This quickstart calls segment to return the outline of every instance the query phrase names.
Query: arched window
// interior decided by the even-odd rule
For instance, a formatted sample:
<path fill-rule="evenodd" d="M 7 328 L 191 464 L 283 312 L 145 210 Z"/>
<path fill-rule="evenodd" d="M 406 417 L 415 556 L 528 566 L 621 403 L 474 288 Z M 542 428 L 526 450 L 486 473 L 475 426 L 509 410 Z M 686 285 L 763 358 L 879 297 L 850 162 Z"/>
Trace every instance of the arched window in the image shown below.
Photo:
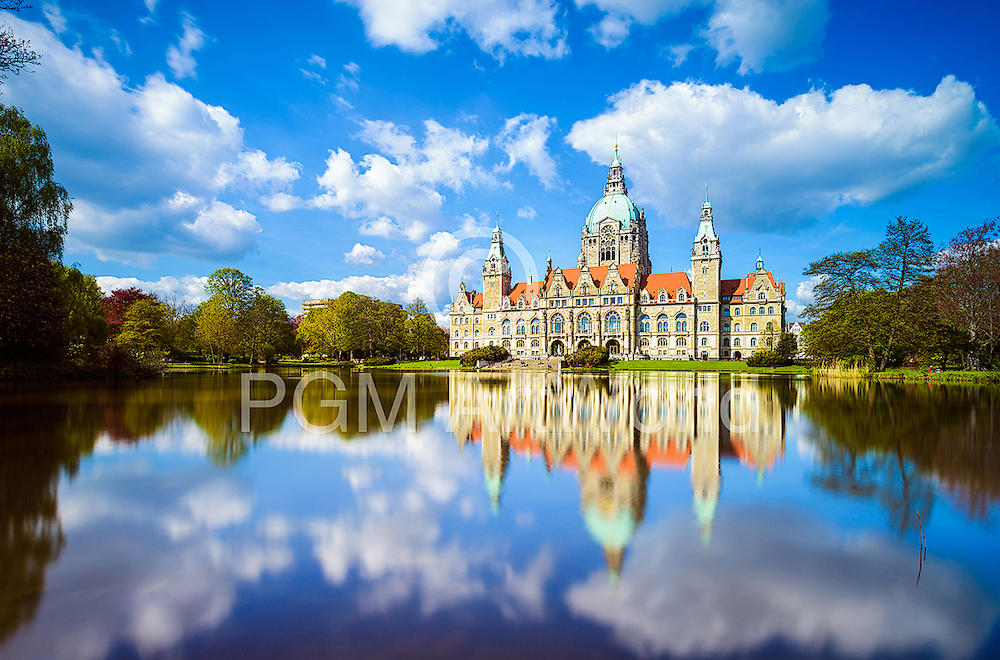
<path fill-rule="evenodd" d="M 649 296 L 648 292 L 644 290 L 642 293 L 641 297 L 641 301 L 644 303 L 648 303 L 649 301 Z"/>
<path fill-rule="evenodd" d="M 480 336 L 480 332 L 479 328 L 476 328 L 474 331 L 474 337 L 478 337 Z M 492 335 L 493 330 L 491 327 L 491 333 Z"/>
<path fill-rule="evenodd" d="M 508 319 L 502 322 L 502 334 L 505 336 L 509 336 L 511 333 L 511 323 Z"/>
<path fill-rule="evenodd" d="M 759 308 L 759 313 L 760 315 L 764 315 L 765 313 L 765 309 L 763 306 Z"/>
<path fill-rule="evenodd" d="M 709 323 L 706 321 L 702 321 L 699 326 L 700 330 L 700 331 L 705 332 L 709 331 Z"/>
<path fill-rule="evenodd" d="M 647 315 L 642 315 L 639 320 L 639 332 L 650 332 L 650 317 Z"/>
<path fill-rule="evenodd" d="M 750 307 L 749 310 L 749 314 L 751 315 L 755 315 L 756 313 L 756 308 L 752 307 Z"/>
<path fill-rule="evenodd" d="M 723 325 L 722 330 L 725 332 L 729 332 L 730 330 L 730 325 L 727 323 Z"/>
<path fill-rule="evenodd" d="M 708 268 L 705 266 L 703 266 L 702 269 L 702 274 L 707 274 L 708 272 Z M 707 252 L 707 245 L 705 248 L 705 252 Z"/>
<path fill-rule="evenodd" d="M 740 338 L 736 337 L 738 338 L 733 338 L 733 347 L 740 347 L 741 343 L 740 342 Z"/>
<path fill-rule="evenodd" d="M 524 348 L 524 340 L 522 339 L 517 339 L 515 345 L 518 348 Z"/>
<path fill-rule="evenodd" d="M 667 300 L 667 296 L 665 291 L 661 290 L 659 294 L 659 302 L 664 304 Z"/>
<path fill-rule="evenodd" d="M 741 313 L 741 312 L 740 308 L 734 308 L 733 311 L 733 315 L 736 316 L 740 315 Z"/>
<path fill-rule="evenodd" d="M 677 299 L 680 301 L 684 301 L 686 298 L 686 294 L 684 290 L 682 289 L 678 289 L 677 295 Z"/>
<path fill-rule="evenodd" d="M 495 335 L 495 327 L 490 327 L 488 333 L 491 337 Z M 478 334 L 478 329 L 477 332 Z"/>
<path fill-rule="evenodd" d="M 454 332 L 454 336 L 457 337 L 460 335 L 460 331 L 456 328 Z"/>
<path fill-rule="evenodd" d="M 469 345 L 467 341 L 465 342 L 464 343 L 464 348 L 467 349 L 468 349 Z"/>
<path fill-rule="evenodd" d="M 537 339 L 532 339 L 530 343 L 531 348 L 539 348 L 539 340 Z"/>
<path fill-rule="evenodd" d="M 686 319 L 686 314 L 682 313 L 677 315 L 676 327 L 675 325 L 677 331 L 687 331 L 688 325 Z"/>
<path fill-rule="evenodd" d="M 708 338 L 704 337 L 702 338 L 701 339 L 701 346 L 707 346 L 708 344 Z"/>
<path fill-rule="evenodd" d="M 660 314 L 657 319 L 657 332 L 665 332 L 669 331 L 669 317 L 664 314 Z"/>
<path fill-rule="evenodd" d="M 557 334 L 561 334 L 563 331 L 563 316 L 560 314 L 556 314 L 551 318 L 550 324 L 551 332 Z"/>
<path fill-rule="evenodd" d="M 539 319 L 532 319 L 530 329 L 531 327 L 531 334 L 535 335 L 539 334 L 540 328 Z"/>
<path fill-rule="evenodd" d="M 666 347 L 669 345 L 668 342 L 668 338 L 664 337 L 660 337 L 659 339 L 658 337 L 657 345 L 662 347 Z"/>
<path fill-rule="evenodd" d="M 466 329 L 465 328 L 463 337 L 468 337 L 469 333 L 468 329 Z"/>
<path fill-rule="evenodd" d="M 682 337 L 678 337 L 676 341 L 676 346 L 680 347 L 684 347 L 688 345 L 687 344 L 686 338 Z"/>
<path fill-rule="evenodd" d="M 730 342 L 729 338 L 724 338 L 723 341 L 723 345 L 724 347 L 728 347 L 730 346 Z"/>
<path fill-rule="evenodd" d="M 755 347 L 757 344 L 757 339 L 758 338 L 754 337 L 750 339 L 750 345 L 751 347 Z"/>
<path fill-rule="evenodd" d="M 523 320 L 518 322 L 516 328 L 516 334 L 521 335 L 526 335 L 526 325 Z"/>
<path fill-rule="evenodd" d="M 588 314 L 584 313 L 578 317 L 578 331 L 582 333 L 590 332 L 591 328 L 591 320 Z"/>
<path fill-rule="evenodd" d="M 738 322 L 734 324 L 734 332 L 740 332 L 741 330 L 741 323 Z"/>
<path fill-rule="evenodd" d="M 769 331 L 773 331 L 773 323 L 768 321 L 765 327 L 765 330 L 771 332 Z"/>
<path fill-rule="evenodd" d="M 620 323 L 620 319 L 617 313 L 611 312 L 606 318 L 606 331 L 610 333 L 617 333 L 621 331 Z"/>
<path fill-rule="evenodd" d="M 767 337 L 765 340 L 766 345 L 770 348 L 771 347 L 773 346 L 773 341 L 771 337 Z"/>
<path fill-rule="evenodd" d="M 765 300 L 766 298 L 765 293 L 763 292 L 759 292 L 758 295 L 758 300 Z"/>
<path fill-rule="evenodd" d="M 518 301 L 518 307 L 519 309 L 523 309 L 525 306 L 524 299 L 522 298 L 521 297 Z"/>
<path fill-rule="evenodd" d="M 504 348 L 509 350 L 510 346 L 510 340 L 505 338 L 502 342 L 503 349 Z"/>
<path fill-rule="evenodd" d="M 641 338 L 639 341 L 639 346 L 642 348 L 646 348 L 649 346 L 649 342 L 648 338 Z"/>
<path fill-rule="evenodd" d="M 758 330 L 758 324 L 755 322 L 750 324 L 750 332 L 757 332 Z"/>

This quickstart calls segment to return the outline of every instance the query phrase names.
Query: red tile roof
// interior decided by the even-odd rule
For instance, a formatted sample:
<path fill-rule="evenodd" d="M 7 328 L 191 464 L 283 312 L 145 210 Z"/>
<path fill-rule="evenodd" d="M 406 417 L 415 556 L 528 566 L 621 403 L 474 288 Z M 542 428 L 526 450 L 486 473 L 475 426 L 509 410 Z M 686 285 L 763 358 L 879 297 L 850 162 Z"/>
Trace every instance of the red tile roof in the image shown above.
<path fill-rule="evenodd" d="M 755 281 L 758 274 L 754 272 L 748 274 L 745 278 L 721 280 L 721 296 L 742 296 L 753 287 Z M 769 279 L 772 286 L 783 294 L 785 291 L 785 287 L 784 283 L 778 283 L 774 278 L 773 273 L 769 271 L 763 272 Z"/>
<path fill-rule="evenodd" d="M 519 297 L 523 295 L 527 303 L 530 305 L 534 299 L 538 296 L 541 290 L 542 282 L 536 282 L 528 283 L 520 282 L 514 285 L 509 296 L 511 303 L 516 306 Z"/>
<path fill-rule="evenodd" d="M 647 276 L 641 287 L 649 292 L 651 296 L 657 295 L 661 289 L 667 289 L 668 293 L 672 298 L 676 298 L 678 289 L 683 289 L 690 297 L 691 291 L 691 284 L 686 272 L 674 272 L 670 273 L 654 273 Z"/>
<path fill-rule="evenodd" d="M 628 288 L 632 288 L 635 279 L 637 267 L 637 264 L 619 264 L 617 267 L 619 273 Z M 593 266 L 588 268 L 590 274 L 594 282 L 598 287 L 602 286 L 607 276 L 609 266 Z M 580 277 L 582 268 L 571 268 L 560 270 L 570 289 L 574 289 Z M 545 288 L 548 288 L 552 278 L 556 271 L 554 270 L 548 274 L 544 283 Z"/>

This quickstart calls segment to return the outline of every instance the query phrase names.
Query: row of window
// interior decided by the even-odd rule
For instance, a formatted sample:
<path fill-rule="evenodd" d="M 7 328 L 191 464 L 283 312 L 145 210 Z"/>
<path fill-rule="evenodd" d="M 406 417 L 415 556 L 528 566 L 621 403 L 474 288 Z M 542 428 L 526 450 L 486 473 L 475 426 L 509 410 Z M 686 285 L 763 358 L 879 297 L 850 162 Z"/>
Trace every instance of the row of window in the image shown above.
<path fill-rule="evenodd" d="M 761 315 L 768 314 L 772 315 L 776 312 L 774 306 L 764 307 L 762 306 L 758 308 L 754 307 L 748 307 L 748 315 L 755 315 L 759 313 Z M 741 309 L 737 307 L 732 309 L 732 315 L 737 316 L 741 315 Z M 723 315 L 729 315 L 730 311 L 727 307 L 723 311 Z"/>

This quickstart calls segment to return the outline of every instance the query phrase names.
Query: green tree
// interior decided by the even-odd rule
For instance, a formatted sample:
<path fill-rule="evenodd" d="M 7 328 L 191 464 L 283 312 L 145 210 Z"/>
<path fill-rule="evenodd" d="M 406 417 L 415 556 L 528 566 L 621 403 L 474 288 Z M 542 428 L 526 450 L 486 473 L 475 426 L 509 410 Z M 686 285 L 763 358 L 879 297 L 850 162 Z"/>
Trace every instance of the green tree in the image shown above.
<path fill-rule="evenodd" d="M 241 313 L 253 300 L 255 296 L 255 289 L 252 278 L 236 269 L 230 268 L 222 268 L 213 272 L 208 278 L 205 289 L 209 296 L 220 296 L 221 301 L 226 305 L 236 314 Z"/>
<path fill-rule="evenodd" d="M 3 266 L 0 270 L 0 363 L 18 361 L 47 361 L 61 356 L 67 341 L 63 300 L 59 294 L 60 274 L 51 264 L 62 255 L 63 240 L 72 206 L 66 190 L 54 180 L 54 164 L 44 130 L 32 124 L 17 108 L 0 106 L 0 262 Z"/>
<path fill-rule="evenodd" d="M 64 310 L 64 322 L 69 342 L 73 346 L 88 352 L 106 341 L 108 331 L 104 315 L 103 294 L 94 276 L 85 274 L 75 267 L 69 267 L 53 262 L 52 266 L 59 275 L 60 283 L 59 291 L 52 293 L 61 297 Z"/>
<path fill-rule="evenodd" d="M 157 301 L 144 299 L 133 303 L 126 312 L 122 330 L 116 339 L 117 343 L 140 355 L 151 356 L 162 352 L 166 346 L 167 324 L 167 311 L 163 305 Z"/>
<path fill-rule="evenodd" d="M 442 337 L 440 329 L 423 300 L 419 298 L 404 307 L 408 316 L 405 328 L 406 334 L 405 349 L 411 356 L 436 356 L 447 352 L 447 333 Z"/>
<path fill-rule="evenodd" d="M 806 275 L 817 279 L 813 289 L 813 302 L 805 309 L 805 316 L 815 318 L 819 317 L 825 309 L 840 297 L 856 295 L 872 289 L 876 281 L 875 270 L 877 265 L 870 251 L 857 251 L 853 252 L 839 252 L 809 264 L 802 272 Z"/>
<path fill-rule="evenodd" d="M 934 248 L 927 227 L 920 220 L 897 216 L 887 227 L 884 240 L 874 252 L 873 257 L 878 266 L 881 284 L 893 297 L 893 313 L 887 318 L 889 334 L 882 351 L 878 367 L 881 371 L 886 368 L 900 339 L 907 331 L 907 320 L 903 314 L 904 298 L 909 290 L 932 271 L 934 262 Z"/>
<path fill-rule="evenodd" d="M 339 354 L 341 350 L 336 343 L 335 316 L 332 306 L 310 309 L 300 323 L 296 333 L 297 337 L 302 344 L 304 351 L 312 354 L 329 355 Z"/>
<path fill-rule="evenodd" d="M 224 297 L 220 294 L 215 294 L 199 306 L 195 313 L 195 337 L 199 346 L 219 362 L 237 353 L 241 344 L 241 338 L 236 316 L 232 311 Z"/>
<path fill-rule="evenodd" d="M 265 293 L 263 289 L 256 287 L 253 293 L 253 298 L 242 315 L 241 325 L 245 330 L 244 336 L 246 349 L 251 363 L 261 358 L 266 364 L 277 354 L 288 352 L 294 341 L 294 337 L 287 312 L 283 303 L 278 299 Z"/>

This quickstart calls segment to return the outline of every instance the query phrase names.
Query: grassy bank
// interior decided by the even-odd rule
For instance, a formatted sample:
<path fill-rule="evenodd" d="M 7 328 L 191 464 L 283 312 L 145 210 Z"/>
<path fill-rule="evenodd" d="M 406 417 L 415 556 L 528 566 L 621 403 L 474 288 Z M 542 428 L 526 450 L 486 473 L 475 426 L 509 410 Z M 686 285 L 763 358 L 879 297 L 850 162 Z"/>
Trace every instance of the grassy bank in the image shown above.
<path fill-rule="evenodd" d="M 765 367 L 752 367 L 741 361 L 696 361 L 666 360 L 642 360 L 638 361 L 621 361 L 610 364 L 610 369 L 617 370 L 650 371 L 730 373 L 788 374 L 810 374 L 810 368 L 802 366 L 793 366 L 773 368 Z"/>
<path fill-rule="evenodd" d="M 402 362 L 390 365 L 379 367 L 370 367 L 373 368 L 382 368 L 395 370 L 416 371 L 440 371 L 461 370 L 460 360 L 456 359 L 449 359 L 445 360 L 431 360 Z"/>
<path fill-rule="evenodd" d="M 889 369 L 879 372 L 870 371 L 862 367 L 849 367 L 833 366 L 831 367 L 817 367 L 813 372 L 816 376 L 832 378 L 865 379 L 883 381 L 908 382 L 953 383 L 992 384 L 1000 383 L 1000 372 L 994 371 L 952 371 L 930 372 L 923 370 L 911 368 L 903 368 Z"/>

